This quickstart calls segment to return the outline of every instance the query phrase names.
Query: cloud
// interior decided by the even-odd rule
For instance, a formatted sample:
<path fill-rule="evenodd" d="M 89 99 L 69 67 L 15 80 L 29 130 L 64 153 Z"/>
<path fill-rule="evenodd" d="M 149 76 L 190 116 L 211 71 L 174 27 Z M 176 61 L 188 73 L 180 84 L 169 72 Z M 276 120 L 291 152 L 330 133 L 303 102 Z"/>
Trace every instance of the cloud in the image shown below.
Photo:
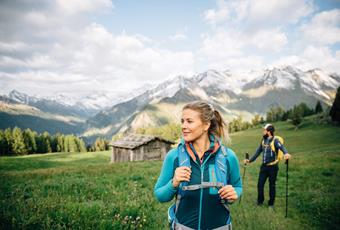
<path fill-rule="evenodd" d="M 49 50 L 44 53 L 38 53 L 27 59 L 17 58 L 13 58 L 5 56 L 0 57 L 2 62 L 1 67 L 16 69 L 20 69 L 24 68 L 29 71 L 21 71 L 13 73 L 0 74 L 0 78 L 6 76 L 8 82 L 12 82 L 12 87 L 27 87 L 43 93 L 45 88 L 48 92 L 73 91 L 79 93 L 86 92 L 90 92 L 95 89 L 99 89 L 105 91 L 112 91 L 121 92 L 130 88 L 137 87 L 146 81 L 159 81 L 166 78 L 170 75 L 175 75 L 189 72 L 193 72 L 194 59 L 191 52 L 174 52 L 169 50 L 156 48 L 149 45 L 150 40 L 140 36 L 128 35 L 124 33 L 117 35 L 113 35 L 101 25 L 94 23 L 85 28 L 68 35 L 68 39 L 62 40 L 52 46 Z"/>
<path fill-rule="evenodd" d="M 300 28 L 304 36 L 304 38 L 307 42 L 322 45 L 331 45 L 340 42 L 340 9 L 333 9 L 335 10 L 321 12 L 315 15 L 310 22 L 303 24 Z"/>
<path fill-rule="evenodd" d="M 257 0 L 248 1 L 248 7 L 247 20 L 249 23 L 261 25 L 266 24 L 271 24 L 271 25 L 275 24 L 280 23 L 280 24 L 291 23 L 295 24 L 302 18 L 307 16 L 316 10 L 314 4 L 313 6 L 313 1 L 309 0 L 305 1 L 287 0 L 283 1 L 277 1 Z"/>
<path fill-rule="evenodd" d="M 209 9 L 205 11 L 204 12 L 204 19 L 210 23 L 213 24 L 217 24 L 226 20 L 230 18 L 231 9 L 231 5 L 227 3 L 222 0 L 218 0 L 220 1 L 217 1 L 217 10 L 213 9 Z"/>
<path fill-rule="evenodd" d="M 1 3 L 4 8 L 0 7 L 0 14 L 6 10 L 6 17 L 0 15 L 0 26 L 1 30 L 0 35 L 0 84 L 26 92 L 28 90 L 42 94 L 48 94 L 66 92 L 72 92 L 76 94 L 89 92 L 97 90 L 121 92 L 139 86 L 147 81 L 159 81 L 171 75 L 193 72 L 194 59 L 191 51 L 183 51 L 175 52 L 167 49 L 157 48 L 156 42 L 146 36 L 138 34 L 127 34 L 123 31 L 119 34 L 113 34 L 102 25 L 98 23 L 91 23 L 90 18 L 94 15 L 113 9 L 111 1 L 85 1 L 60 1 L 37 4 L 18 5 L 8 1 Z M 180 34 L 177 34 L 177 39 L 181 38 Z"/>
<path fill-rule="evenodd" d="M 280 51 L 288 42 L 285 34 L 278 29 L 268 30 L 260 30 L 252 34 L 248 34 L 243 31 L 218 29 L 212 34 L 205 34 L 202 38 L 202 44 L 198 55 L 210 63 L 210 68 L 217 66 L 221 69 L 224 62 L 225 68 L 228 68 L 238 70 L 243 69 L 256 69 L 264 67 L 264 58 L 262 56 L 267 53 L 272 54 Z"/>
<path fill-rule="evenodd" d="M 281 56 L 280 52 L 291 50 L 290 33 L 291 27 L 295 26 L 301 20 L 305 18 L 316 10 L 316 8 L 312 1 L 297 1 L 293 0 L 281 1 L 249 0 L 236 1 L 236 0 L 229 1 L 217 0 L 215 9 L 209 9 L 203 12 L 204 20 L 211 25 L 211 33 L 205 33 L 202 37 L 201 47 L 199 51 L 199 55 L 212 66 L 222 66 L 222 63 L 227 63 L 234 68 L 252 69 L 261 65 L 262 68 L 269 64 L 268 59 Z"/>
<path fill-rule="evenodd" d="M 276 52 L 281 50 L 288 42 L 288 40 L 286 34 L 282 32 L 278 29 L 273 29 L 271 30 L 260 30 L 250 36 L 250 40 L 249 43 L 254 46 L 261 50 L 271 51 Z"/>
<path fill-rule="evenodd" d="M 67 0 L 69 1 L 61 0 L 57 0 L 56 3 L 57 8 L 62 12 L 66 13 L 67 14 L 72 14 L 72 15 L 80 13 L 89 12 L 94 12 L 100 10 L 108 10 L 112 8 L 113 8 L 113 6 L 111 0 Z"/>
<path fill-rule="evenodd" d="M 320 46 L 318 47 L 310 45 L 305 48 L 301 54 L 297 55 L 284 56 L 279 59 L 275 61 L 270 65 L 275 66 L 281 66 L 290 65 L 306 70 L 317 68 L 320 68 L 332 73 L 333 72 L 340 73 L 340 51 L 336 51 L 333 55 L 331 49 L 325 46 Z"/>
<path fill-rule="evenodd" d="M 295 24 L 302 18 L 307 16 L 317 9 L 311 0 L 303 1 L 290 0 L 282 1 L 253 0 L 233 0 L 229 1 L 217 0 L 217 9 L 209 9 L 204 12 L 204 19 L 212 24 L 225 23 L 239 24 L 242 22 L 249 26 L 258 28 L 263 27 L 276 25 Z"/>
<path fill-rule="evenodd" d="M 202 46 L 200 50 L 202 56 L 212 57 L 217 59 L 232 56 L 239 56 L 243 54 L 242 49 L 245 45 L 245 41 L 243 38 L 243 34 L 235 30 L 231 30 L 227 31 L 223 29 L 219 29 L 212 34 L 206 34 L 202 36 L 203 40 L 202 41 Z"/>

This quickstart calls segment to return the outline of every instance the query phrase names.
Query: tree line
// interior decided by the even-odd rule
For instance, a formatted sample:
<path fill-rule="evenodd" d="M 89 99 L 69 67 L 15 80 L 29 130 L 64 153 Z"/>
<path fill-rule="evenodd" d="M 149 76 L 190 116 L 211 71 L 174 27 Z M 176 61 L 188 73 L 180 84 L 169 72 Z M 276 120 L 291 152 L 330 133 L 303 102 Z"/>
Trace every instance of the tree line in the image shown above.
<path fill-rule="evenodd" d="M 40 134 L 30 129 L 21 130 L 20 128 L 16 127 L 12 129 L 8 128 L 4 130 L 0 130 L 0 156 L 9 155 L 24 155 L 38 153 L 65 152 L 87 152 L 86 147 L 84 141 L 80 138 L 74 135 L 65 135 L 58 133 L 54 135 L 50 135 L 47 131 Z"/>
<path fill-rule="evenodd" d="M 294 126 L 298 126 L 302 121 L 304 117 L 309 116 L 314 114 L 318 114 L 323 112 L 323 108 L 320 101 L 318 101 L 314 109 L 310 108 L 306 103 L 301 103 L 288 110 L 284 110 L 281 106 L 271 107 L 266 113 L 266 118 L 257 114 L 252 118 L 251 122 L 243 121 L 242 117 L 235 118 L 230 123 L 229 121 L 228 130 L 230 133 L 248 129 L 249 128 L 256 126 L 260 124 L 275 122 L 280 121 L 285 121 L 290 120 Z"/>

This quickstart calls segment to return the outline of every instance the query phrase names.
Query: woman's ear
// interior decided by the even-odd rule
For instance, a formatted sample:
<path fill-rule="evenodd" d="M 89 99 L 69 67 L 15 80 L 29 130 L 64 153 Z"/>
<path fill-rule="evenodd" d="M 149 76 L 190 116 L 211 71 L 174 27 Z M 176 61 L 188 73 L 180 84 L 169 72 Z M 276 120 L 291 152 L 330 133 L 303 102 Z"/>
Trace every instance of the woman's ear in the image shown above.
<path fill-rule="evenodd" d="M 211 122 L 205 122 L 204 127 L 203 131 L 204 130 L 206 133 L 208 131 L 210 126 Z"/>

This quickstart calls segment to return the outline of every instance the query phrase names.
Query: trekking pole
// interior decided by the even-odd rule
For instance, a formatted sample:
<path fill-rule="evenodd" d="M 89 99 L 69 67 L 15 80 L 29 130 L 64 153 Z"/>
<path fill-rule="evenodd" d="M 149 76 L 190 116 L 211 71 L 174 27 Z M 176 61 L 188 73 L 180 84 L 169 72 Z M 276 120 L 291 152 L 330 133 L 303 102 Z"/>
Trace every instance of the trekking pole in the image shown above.
<path fill-rule="evenodd" d="M 289 217 L 288 216 L 288 164 L 289 166 L 288 161 L 289 163 L 288 158 L 285 162 L 286 166 L 286 209 L 285 218 Z"/>
<path fill-rule="evenodd" d="M 247 163 L 244 164 L 244 169 L 243 173 L 242 180 L 244 183 L 245 175 L 246 171 Z M 249 154 L 247 151 L 245 154 L 245 159 L 248 160 L 249 160 Z M 239 203 L 241 203 L 242 197 L 242 195 L 239 200 Z M 243 191 L 244 193 L 244 188 Z"/>

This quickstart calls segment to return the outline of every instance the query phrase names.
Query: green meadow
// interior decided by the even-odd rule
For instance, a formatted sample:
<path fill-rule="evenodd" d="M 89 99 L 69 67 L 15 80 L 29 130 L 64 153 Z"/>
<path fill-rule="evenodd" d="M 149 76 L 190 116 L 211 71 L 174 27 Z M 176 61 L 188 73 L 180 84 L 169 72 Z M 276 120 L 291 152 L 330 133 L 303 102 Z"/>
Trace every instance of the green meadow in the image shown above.
<path fill-rule="evenodd" d="M 0 157 L 0 229 L 164 229 L 168 228 L 167 219 L 167 208 L 171 203 L 158 203 L 153 195 L 153 187 L 159 174 L 162 162 L 158 161 L 150 162 L 136 162 L 109 164 L 110 152 L 73 153 L 56 153 L 15 157 Z M 266 205 L 259 207 L 255 206 L 257 194 L 256 189 L 260 160 L 247 166 L 244 184 L 244 192 L 241 204 L 237 202 L 231 206 L 234 229 L 340 229 L 340 128 L 327 124 L 317 124 L 310 119 L 303 123 L 298 130 L 288 123 L 284 122 L 276 124 L 277 134 L 285 138 L 285 145 L 293 157 L 289 164 L 289 201 L 288 218 L 285 218 L 285 164 L 281 163 L 277 184 L 277 198 L 274 212 L 268 209 Z M 244 157 L 244 152 L 248 152 L 252 155 L 259 144 L 262 132 L 260 127 L 232 134 L 232 142 L 230 147 L 235 151 L 241 161 Z M 240 162 L 241 175 L 244 171 L 244 165 Z M 265 192 L 268 200 L 268 181 Z"/>

